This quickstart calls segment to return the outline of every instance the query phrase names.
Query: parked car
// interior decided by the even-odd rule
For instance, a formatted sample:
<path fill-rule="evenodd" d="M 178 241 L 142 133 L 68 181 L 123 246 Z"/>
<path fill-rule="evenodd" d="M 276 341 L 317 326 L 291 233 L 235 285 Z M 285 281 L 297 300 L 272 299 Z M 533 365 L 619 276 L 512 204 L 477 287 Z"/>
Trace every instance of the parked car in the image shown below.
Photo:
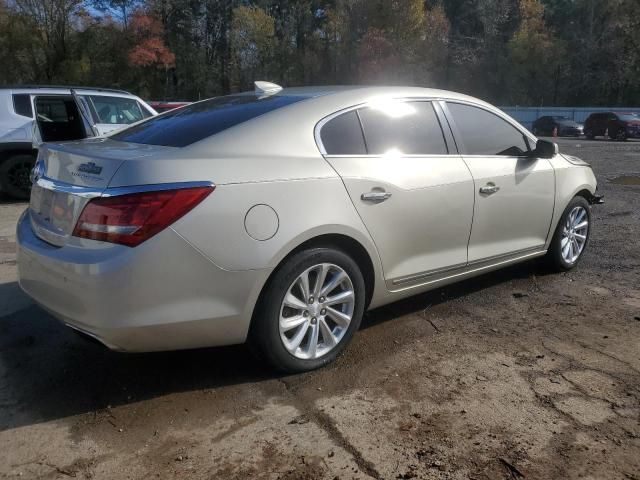
<path fill-rule="evenodd" d="M 534 135 L 547 136 L 551 136 L 555 134 L 561 137 L 578 137 L 583 135 L 583 125 L 565 116 L 542 116 L 533 123 L 533 131 Z"/>
<path fill-rule="evenodd" d="M 249 340 L 258 354 L 273 366 L 284 371 L 307 371 L 327 364 L 343 351 L 359 326 L 365 310 L 525 260 L 543 257 L 557 270 L 574 269 L 586 249 L 591 229 L 590 205 L 599 202 L 593 170 L 577 157 L 559 154 L 557 144 L 537 139 L 509 116 L 481 100 L 451 92 L 419 88 L 387 87 L 326 87 L 282 89 L 276 85 L 259 83 L 255 92 L 213 98 L 171 111 L 102 138 L 42 145 L 35 169 L 30 208 L 20 218 L 17 229 L 19 283 L 25 292 L 69 326 L 117 350 L 140 352 L 237 344 Z"/>
<path fill-rule="evenodd" d="M 631 113 L 601 112 L 597 113 L 592 113 L 587 119 L 585 123 L 585 134 L 589 139 L 593 139 L 597 136 L 603 136 L 608 137 L 614 140 L 625 141 L 629 138 L 640 138 L 640 117 Z"/>
<path fill-rule="evenodd" d="M 191 103 L 189 102 L 170 102 L 156 101 L 152 101 L 148 103 L 159 113 L 161 113 L 188 105 Z"/>
<path fill-rule="evenodd" d="M 29 198 L 30 185 L 29 174 L 35 163 L 38 139 L 34 149 L 33 124 L 37 120 L 44 137 L 49 141 L 62 141 L 87 135 L 85 131 L 92 131 L 91 135 L 101 135 L 157 114 L 157 112 L 141 99 L 127 92 L 115 90 L 80 87 L 18 86 L 0 88 L 0 191 L 15 198 L 24 199 Z M 84 119 L 73 96 L 74 92 L 85 112 Z"/>

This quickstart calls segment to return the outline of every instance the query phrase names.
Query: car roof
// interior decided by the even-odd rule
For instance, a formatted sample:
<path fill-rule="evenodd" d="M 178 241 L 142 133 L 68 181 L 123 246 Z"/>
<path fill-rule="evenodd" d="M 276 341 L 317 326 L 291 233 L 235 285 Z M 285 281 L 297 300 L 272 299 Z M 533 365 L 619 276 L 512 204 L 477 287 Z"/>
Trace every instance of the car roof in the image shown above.
<path fill-rule="evenodd" d="M 106 93 L 132 96 L 136 96 L 131 93 L 123 90 L 96 87 L 76 86 L 50 85 L 5 85 L 0 86 L 0 90 L 10 90 L 14 93 L 41 93 L 69 93 L 71 89 L 76 90 L 79 94 L 80 92 L 101 93 Z"/>
<path fill-rule="evenodd" d="M 402 97 L 425 97 L 442 98 L 479 101 L 479 100 L 460 93 L 438 89 L 430 88 L 406 86 L 378 86 L 356 85 L 337 85 L 335 86 L 320 86 L 298 87 L 284 88 L 274 95 L 316 97 L 340 94 L 346 99 L 351 93 L 354 98 L 373 95 L 388 95 Z"/>
<path fill-rule="evenodd" d="M 193 155 L 208 157 L 215 151 L 221 158 L 225 156 L 251 155 L 255 154 L 255 146 L 260 145 L 262 154 L 290 156 L 293 152 L 305 152 L 310 155 L 317 155 L 318 151 L 315 136 L 318 126 L 331 117 L 345 111 L 372 103 L 394 99 L 437 100 L 459 101 L 470 105 L 483 107 L 510 122 L 515 126 L 517 122 L 496 107 L 476 98 L 464 94 L 431 88 L 392 86 L 355 86 L 330 86 L 285 88 L 271 93 L 263 93 L 259 91 L 243 92 L 235 95 L 252 95 L 259 98 L 271 96 L 301 96 L 301 100 L 269 112 L 203 139 L 185 147 Z"/>

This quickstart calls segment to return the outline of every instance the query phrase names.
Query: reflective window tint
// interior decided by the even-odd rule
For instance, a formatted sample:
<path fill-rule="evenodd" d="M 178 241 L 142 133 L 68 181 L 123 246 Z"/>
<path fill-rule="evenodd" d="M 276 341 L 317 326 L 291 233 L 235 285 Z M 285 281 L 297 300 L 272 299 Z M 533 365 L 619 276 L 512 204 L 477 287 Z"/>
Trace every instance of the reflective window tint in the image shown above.
<path fill-rule="evenodd" d="M 347 113 L 337 116 L 325 124 L 321 130 L 321 140 L 327 154 L 332 155 L 363 155 L 367 154 L 361 126 L 355 110 Z"/>
<path fill-rule="evenodd" d="M 431 102 L 404 102 L 392 100 L 377 103 L 362 109 L 359 112 L 369 154 L 376 155 L 383 155 L 389 153 L 395 153 L 411 155 L 448 154 L 442 130 Z"/>
<path fill-rule="evenodd" d="M 125 142 L 180 147 L 186 146 L 269 112 L 308 98 L 303 96 L 295 96 L 275 95 L 267 97 L 260 97 L 253 95 L 232 95 L 230 96 L 218 97 L 188 105 L 181 108 L 172 110 L 121 131 L 111 137 L 112 139 Z"/>
<path fill-rule="evenodd" d="M 509 123 L 496 115 L 481 108 L 455 103 L 447 103 L 448 107 L 459 130 L 467 155 L 490 155 L 517 156 L 521 155 L 529 150 L 523 134 Z"/>

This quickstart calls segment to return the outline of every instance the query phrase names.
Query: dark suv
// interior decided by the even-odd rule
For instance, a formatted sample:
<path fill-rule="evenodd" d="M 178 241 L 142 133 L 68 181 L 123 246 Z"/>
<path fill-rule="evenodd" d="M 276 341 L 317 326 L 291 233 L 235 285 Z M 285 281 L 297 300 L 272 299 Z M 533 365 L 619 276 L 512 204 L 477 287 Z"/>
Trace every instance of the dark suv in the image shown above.
<path fill-rule="evenodd" d="M 634 114 L 628 113 L 602 112 L 592 114 L 586 119 L 584 132 L 588 139 L 593 139 L 597 136 L 607 136 L 611 139 L 624 141 L 630 138 L 640 138 L 640 117 Z"/>
<path fill-rule="evenodd" d="M 550 136 L 554 135 L 554 129 L 557 136 L 573 136 L 577 137 L 583 135 L 583 126 L 569 118 L 564 116 L 542 116 L 533 123 L 533 131 L 534 135 Z"/>

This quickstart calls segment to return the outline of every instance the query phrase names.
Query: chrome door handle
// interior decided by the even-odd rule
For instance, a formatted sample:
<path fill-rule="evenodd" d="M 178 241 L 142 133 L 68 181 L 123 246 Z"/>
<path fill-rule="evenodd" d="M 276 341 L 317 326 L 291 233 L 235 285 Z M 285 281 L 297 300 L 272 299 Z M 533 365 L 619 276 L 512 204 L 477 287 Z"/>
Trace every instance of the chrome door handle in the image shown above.
<path fill-rule="evenodd" d="M 490 182 L 486 185 L 480 188 L 479 193 L 480 191 L 480 194 L 490 195 L 496 193 L 500 190 L 500 187 L 495 185 L 495 184 Z"/>
<path fill-rule="evenodd" d="M 373 191 L 371 192 L 363 193 L 361 196 L 361 200 L 376 203 L 380 203 L 385 201 L 389 199 L 392 195 L 391 193 L 382 191 Z"/>

